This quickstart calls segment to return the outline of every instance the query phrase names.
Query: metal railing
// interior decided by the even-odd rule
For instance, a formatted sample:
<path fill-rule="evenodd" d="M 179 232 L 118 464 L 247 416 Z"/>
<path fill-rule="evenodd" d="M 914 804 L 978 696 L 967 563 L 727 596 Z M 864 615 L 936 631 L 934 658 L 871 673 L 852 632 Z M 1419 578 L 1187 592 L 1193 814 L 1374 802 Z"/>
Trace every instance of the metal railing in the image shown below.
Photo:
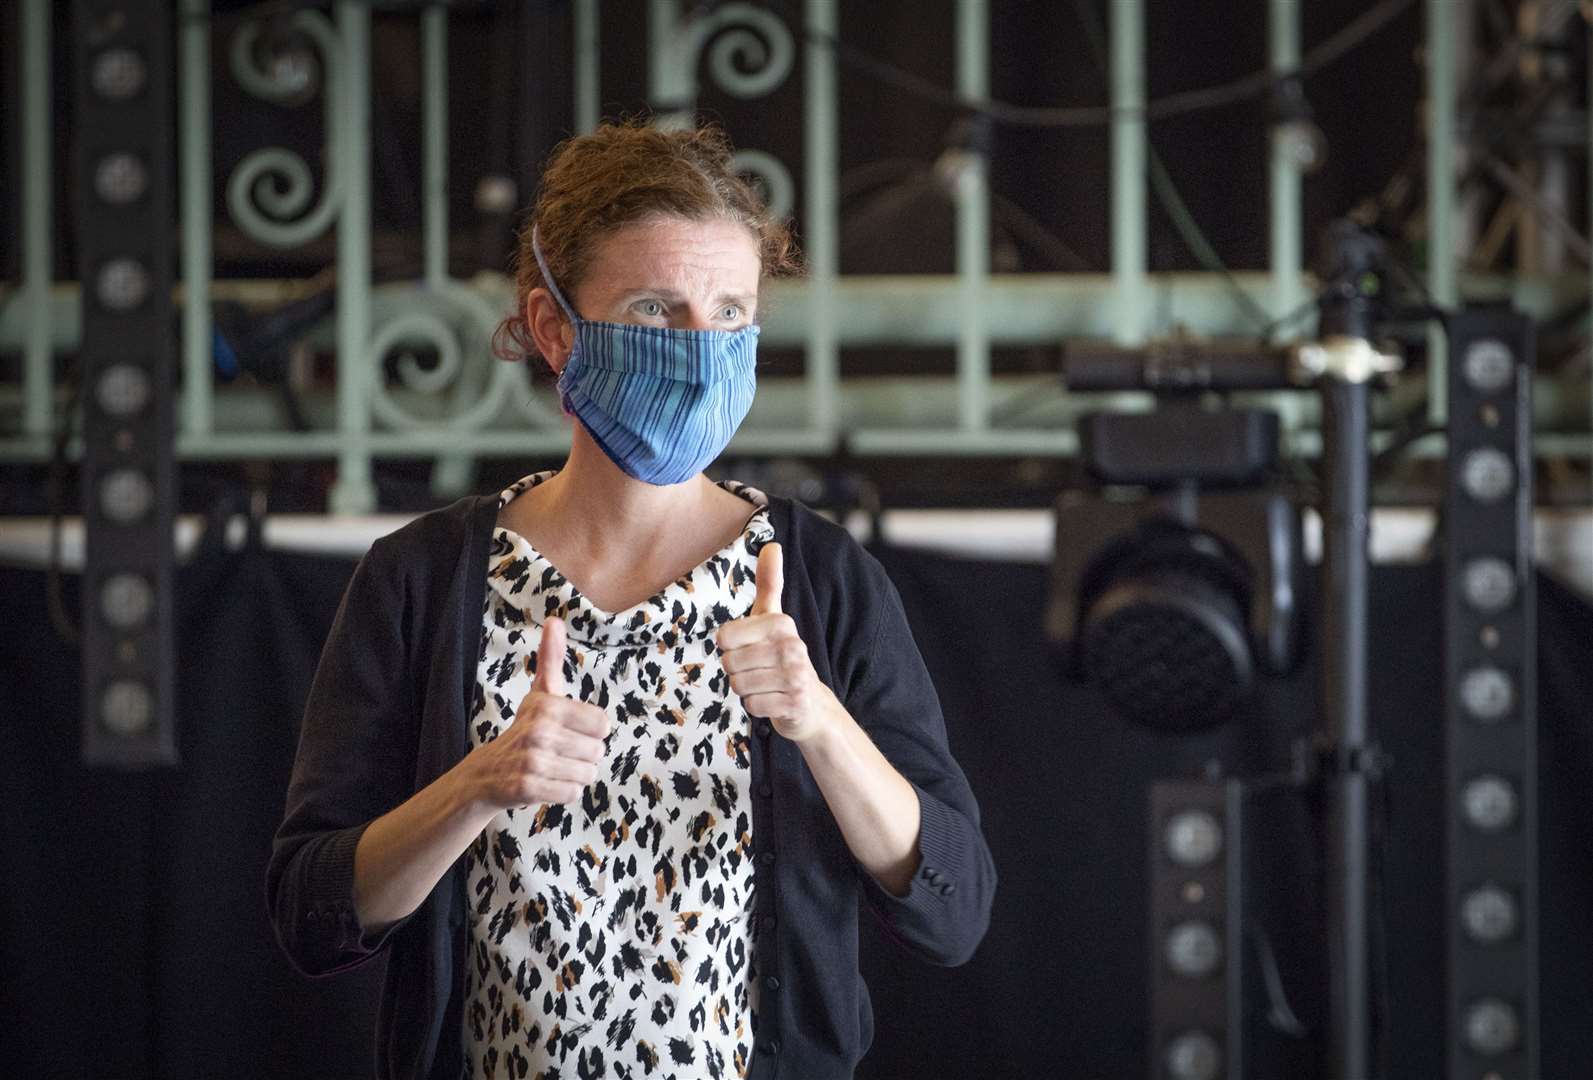
<path fill-rule="evenodd" d="M 802 375 L 766 378 L 733 453 L 823 453 L 845 440 L 857 454 L 1069 454 L 1077 447 L 1069 421 L 1082 403 L 1076 394 L 1024 414 L 1022 426 L 1001 422 L 1003 402 L 1034 393 L 1046 375 L 991 375 L 991 348 L 1093 336 L 1133 345 L 1174 327 L 1216 336 L 1249 328 L 1228 284 L 1213 273 L 1147 273 L 1145 0 L 1111 3 L 1111 265 L 1109 274 L 989 273 L 990 202 L 981 157 L 972 154 L 957 184 L 954 275 L 842 276 L 839 264 L 837 3 L 804 0 L 801 29 L 756 3 L 684 5 L 678 0 L 649 0 L 649 94 L 668 108 L 659 123 L 688 122 L 703 76 L 722 92 L 749 99 L 769 95 L 801 65 L 804 93 L 802 201 L 807 278 L 771 284 L 762 342 L 804 351 Z M 352 513 L 373 508 L 372 459 L 379 456 L 438 455 L 444 485 L 463 486 L 475 457 L 554 454 L 568 444 L 565 423 L 549 391 L 532 383 L 525 367 L 494 361 L 487 344 L 513 293 L 502 274 L 455 280 L 447 272 L 447 8 L 438 4 L 421 10 L 423 271 L 415 281 L 372 285 L 370 172 L 371 10 L 352 0 L 291 16 L 318 66 L 326 152 L 319 183 L 303 157 L 280 145 L 252 149 L 226 177 L 224 214 L 244 236 L 286 250 L 336 232 L 336 311 L 310 340 L 337 356 L 336 394 L 306 404 L 311 431 L 284 431 L 261 390 L 216 384 L 210 303 L 220 297 L 264 300 L 291 294 L 296 283 L 213 281 L 212 63 L 220 58 L 238 87 L 257 100 L 303 106 L 306 72 L 301 63 L 262 69 L 255 48 L 260 21 L 242 20 L 224 44 L 215 40 L 207 0 L 183 0 L 179 47 L 182 363 L 177 451 L 182 459 L 335 456 L 340 465 L 331 508 Z M 75 349 L 78 335 L 77 286 L 52 280 L 50 225 L 59 162 L 51 161 L 50 0 L 20 3 L 23 184 L 21 285 L 0 302 L 0 348 L 21 351 L 21 381 L 1 388 L 0 461 L 46 460 L 61 401 L 55 357 Z M 1460 296 L 1459 264 L 1454 256 L 1456 35 L 1447 0 L 1425 0 L 1428 46 L 1430 251 L 1429 290 L 1441 304 Z M 1293 310 L 1310 294 L 1302 263 L 1301 176 L 1286 147 L 1274 145 L 1269 170 L 1269 271 L 1233 275 L 1274 316 Z M 954 347 L 955 377 L 847 378 L 840 361 L 843 346 Z M 988 0 L 959 0 L 955 7 L 955 92 L 972 104 L 989 91 Z M 589 130 L 599 118 L 600 0 L 574 0 L 574 128 Z M 1267 0 L 1270 70 L 1290 73 L 1300 62 L 1300 0 Z M 747 141 L 738 163 L 762 182 L 776 210 L 792 210 L 798 187 L 784 162 Z M 1515 282 L 1519 301 L 1539 310 L 1559 309 L 1586 281 Z M 1316 442 L 1310 403 L 1277 399 L 1298 449 Z M 1441 348 L 1424 386 L 1406 388 L 1443 418 Z M 405 353 L 417 347 L 436 351 L 429 368 Z M 1118 395 L 1118 407 L 1144 407 L 1143 396 Z M 383 374 L 395 354 L 397 378 Z"/>

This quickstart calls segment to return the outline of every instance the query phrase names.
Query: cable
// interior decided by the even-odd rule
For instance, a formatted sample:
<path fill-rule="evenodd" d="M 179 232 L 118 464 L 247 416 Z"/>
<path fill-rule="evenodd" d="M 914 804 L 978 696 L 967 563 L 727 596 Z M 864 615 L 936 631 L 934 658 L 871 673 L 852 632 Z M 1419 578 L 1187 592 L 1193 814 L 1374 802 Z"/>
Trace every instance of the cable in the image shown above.
<path fill-rule="evenodd" d="M 81 640 L 80 631 L 66 608 L 62 596 L 62 579 L 61 538 L 64 509 L 62 504 L 65 475 L 67 468 L 66 449 L 72 433 L 73 419 L 77 413 L 82 391 L 82 381 L 81 377 L 68 380 L 70 390 L 52 446 L 52 451 L 48 476 L 48 504 L 50 519 L 49 546 L 46 582 L 48 609 L 52 625 L 59 637 L 70 646 L 77 647 Z"/>
<path fill-rule="evenodd" d="M 1146 139 L 1147 160 L 1152 189 L 1191 253 L 1206 270 L 1220 275 L 1241 310 L 1267 336 L 1271 321 L 1267 312 L 1249 296 L 1217 253 L 1188 209 L 1161 157 L 1147 134 Z M 1097 70 L 1103 78 L 1108 77 L 1106 31 L 1088 0 L 1073 0 L 1073 8 L 1084 29 Z"/>
<path fill-rule="evenodd" d="M 978 112 L 1001 124 L 1018 127 L 1060 128 L 1109 126 L 1117 118 L 1138 118 L 1153 122 L 1225 106 L 1264 95 L 1280 78 L 1310 76 L 1338 60 L 1412 6 L 1416 0 L 1384 0 L 1356 18 L 1303 56 L 1300 65 L 1292 72 L 1259 71 L 1225 84 L 1175 93 L 1149 101 L 1141 108 L 1124 109 L 1108 106 L 1033 107 L 1015 105 L 992 98 L 971 99 L 944 89 L 930 80 L 871 55 L 829 33 L 810 28 L 787 0 L 771 0 L 772 6 L 784 12 L 806 41 L 829 48 L 842 62 L 884 84 L 894 86 L 920 98 L 952 109 Z"/>

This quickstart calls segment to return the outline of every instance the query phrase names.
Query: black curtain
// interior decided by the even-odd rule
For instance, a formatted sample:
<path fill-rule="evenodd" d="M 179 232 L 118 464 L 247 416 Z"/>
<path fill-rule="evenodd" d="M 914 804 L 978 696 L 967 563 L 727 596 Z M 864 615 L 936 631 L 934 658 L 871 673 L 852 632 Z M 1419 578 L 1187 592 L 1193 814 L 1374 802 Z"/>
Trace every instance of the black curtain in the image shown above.
<path fill-rule="evenodd" d="M 178 574 L 180 768 L 134 775 L 83 768 L 78 757 L 81 699 L 77 653 L 52 633 L 42 571 L 0 567 L 7 626 L 0 638 L 0 831 L 5 853 L 0 922 L 0 1075 L 24 1077 L 367 1077 L 371 1072 L 371 1030 L 379 962 L 328 981 L 296 976 L 275 947 L 264 913 L 263 868 L 291 766 L 300 707 L 351 561 L 264 550 L 254 541 L 240 552 L 206 547 Z M 953 746 L 979 796 L 1001 877 L 991 933 L 969 966 L 941 970 L 905 960 L 867 934 L 864 960 L 876 1007 L 877 1039 L 859 1077 L 990 1077 L 1054 1075 L 1109 1080 L 1146 1075 L 1146 785 L 1154 778 L 1194 775 L 1210 760 L 1230 771 L 1257 773 L 1286 762 L 1289 743 L 1314 725 L 1314 670 L 1275 683 L 1227 730 L 1195 738 L 1162 737 L 1121 724 L 1091 691 L 1065 680 L 1039 632 L 1047 582 L 1043 567 L 877 550 L 900 590 L 946 709 Z M 1392 1077 L 1440 1076 L 1443 936 L 1440 580 L 1434 567 L 1379 567 L 1373 575 L 1373 717 L 1392 759 L 1382 863 L 1383 1012 Z M 1593 770 L 1593 738 L 1584 719 L 1593 696 L 1593 608 L 1545 576 L 1539 579 L 1544 1076 L 1575 1078 L 1593 1056 L 1592 927 L 1593 804 L 1581 795 Z M 1311 812 L 1302 798 L 1272 797 L 1258 805 L 1256 910 L 1279 956 L 1292 1004 L 1310 1024 L 1319 1021 L 1319 907 Z M 1260 1050 L 1271 1074 L 1307 1078 L 1318 1071 L 1318 1044 L 1272 1036 Z M 65 603 L 77 610 L 79 579 L 65 577 Z"/>

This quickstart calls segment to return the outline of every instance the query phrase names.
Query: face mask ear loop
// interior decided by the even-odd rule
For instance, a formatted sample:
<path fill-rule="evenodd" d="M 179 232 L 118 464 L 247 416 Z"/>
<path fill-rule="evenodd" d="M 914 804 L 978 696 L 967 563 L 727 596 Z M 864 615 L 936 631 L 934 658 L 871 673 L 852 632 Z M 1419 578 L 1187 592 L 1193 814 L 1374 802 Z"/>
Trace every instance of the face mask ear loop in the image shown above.
<path fill-rule="evenodd" d="M 533 225 L 532 240 L 532 248 L 535 259 L 545 282 L 550 291 L 571 321 L 572 325 L 578 324 L 580 320 L 551 275 L 539 242 L 539 233 L 537 225 Z"/>

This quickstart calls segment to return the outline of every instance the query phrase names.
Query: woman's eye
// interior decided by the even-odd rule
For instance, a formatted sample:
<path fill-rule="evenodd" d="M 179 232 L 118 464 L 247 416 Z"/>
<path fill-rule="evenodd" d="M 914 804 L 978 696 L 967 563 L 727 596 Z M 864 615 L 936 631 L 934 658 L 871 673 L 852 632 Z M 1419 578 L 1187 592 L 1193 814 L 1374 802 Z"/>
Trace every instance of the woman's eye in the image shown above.
<path fill-rule="evenodd" d="M 735 304 L 731 304 L 724 307 L 721 311 L 721 318 L 727 321 L 733 321 L 742 317 L 742 310 L 740 306 Z"/>
<path fill-rule="evenodd" d="M 665 313 L 665 309 L 663 303 L 657 300 L 644 300 L 638 302 L 636 306 L 640 314 L 649 317 L 662 317 Z"/>

